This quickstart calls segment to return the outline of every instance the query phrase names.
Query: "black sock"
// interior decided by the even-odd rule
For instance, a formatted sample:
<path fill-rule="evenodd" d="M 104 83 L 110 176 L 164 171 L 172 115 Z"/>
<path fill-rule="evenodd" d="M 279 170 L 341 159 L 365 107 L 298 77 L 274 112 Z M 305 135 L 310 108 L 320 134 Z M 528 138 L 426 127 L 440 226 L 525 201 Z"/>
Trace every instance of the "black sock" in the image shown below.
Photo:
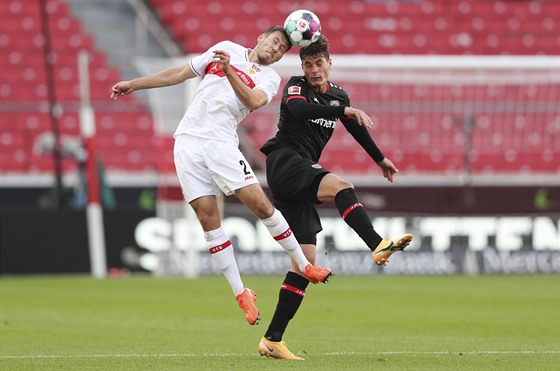
<path fill-rule="evenodd" d="M 383 239 L 378 234 L 374 229 L 372 225 L 371 220 L 365 211 L 361 203 L 359 203 L 353 188 L 348 188 L 340 191 L 335 197 L 335 203 L 342 217 L 349 226 L 359 235 L 369 248 L 373 251 Z"/>
<path fill-rule="evenodd" d="M 281 287 L 279 294 L 279 298 L 275 312 L 268 329 L 265 334 L 265 338 L 272 341 L 277 342 L 282 340 L 282 336 L 286 329 L 290 320 L 294 317 L 305 295 L 305 290 L 310 282 L 307 279 L 293 272 L 288 272 Z"/>

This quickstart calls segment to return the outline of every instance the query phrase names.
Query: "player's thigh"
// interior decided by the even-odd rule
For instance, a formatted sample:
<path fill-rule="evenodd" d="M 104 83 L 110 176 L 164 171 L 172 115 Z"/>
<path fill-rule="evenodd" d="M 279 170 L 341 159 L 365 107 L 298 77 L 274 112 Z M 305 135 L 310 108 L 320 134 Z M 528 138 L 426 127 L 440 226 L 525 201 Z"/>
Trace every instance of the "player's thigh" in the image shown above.
<path fill-rule="evenodd" d="M 179 181 L 185 200 L 190 203 L 193 200 L 205 196 L 217 196 L 220 192 L 205 164 L 205 159 L 203 142 L 198 138 L 184 135 L 180 135 L 175 139 L 174 152 L 174 161 L 177 174 Z"/>
<path fill-rule="evenodd" d="M 233 143 L 217 141 L 207 141 L 205 155 L 205 159 L 207 167 L 214 181 L 225 194 L 229 196 L 239 189 L 254 184 L 258 184 L 258 180 L 249 163 L 237 146 Z"/>
<path fill-rule="evenodd" d="M 304 158 L 295 151 L 281 149 L 268 154 L 266 163 L 267 167 L 267 179 L 270 190 L 274 197 L 288 201 L 295 202 L 316 202 L 316 193 L 313 188 L 316 178 L 329 172 L 316 162 Z"/>

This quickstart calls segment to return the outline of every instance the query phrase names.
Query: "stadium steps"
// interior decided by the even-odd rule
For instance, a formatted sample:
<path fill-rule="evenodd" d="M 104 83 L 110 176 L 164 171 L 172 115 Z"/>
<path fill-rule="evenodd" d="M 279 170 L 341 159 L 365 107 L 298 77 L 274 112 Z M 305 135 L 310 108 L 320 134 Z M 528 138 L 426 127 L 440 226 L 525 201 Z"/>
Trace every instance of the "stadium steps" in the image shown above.
<path fill-rule="evenodd" d="M 110 63 L 120 69 L 124 79 L 130 79 L 138 77 L 138 72 L 133 65 L 133 56 L 167 57 L 164 50 L 154 38 L 148 35 L 146 39 L 146 45 L 137 47 L 136 21 L 136 14 L 127 1 L 96 1 L 68 0 L 70 5 L 73 16 L 81 20 L 83 27 L 93 38 L 97 47 L 105 52 Z"/>

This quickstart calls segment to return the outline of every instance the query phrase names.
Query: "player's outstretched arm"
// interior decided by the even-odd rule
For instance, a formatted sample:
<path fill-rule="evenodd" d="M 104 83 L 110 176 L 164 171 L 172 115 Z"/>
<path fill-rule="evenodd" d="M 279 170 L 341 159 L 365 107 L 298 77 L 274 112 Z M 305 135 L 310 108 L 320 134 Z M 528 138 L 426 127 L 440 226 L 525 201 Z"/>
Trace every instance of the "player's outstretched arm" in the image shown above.
<path fill-rule="evenodd" d="M 151 75 L 141 77 L 128 81 L 121 81 L 114 85 L 111 89 L 112 90 L 111 99 L 115 100 L 122 96 L 127 95 L 137 90 L 164 87 L 179 84 L 190 78 L 197 76 L 190 66 L 190 64 L 186 64 L 186 65 L 171 67 Z"/>

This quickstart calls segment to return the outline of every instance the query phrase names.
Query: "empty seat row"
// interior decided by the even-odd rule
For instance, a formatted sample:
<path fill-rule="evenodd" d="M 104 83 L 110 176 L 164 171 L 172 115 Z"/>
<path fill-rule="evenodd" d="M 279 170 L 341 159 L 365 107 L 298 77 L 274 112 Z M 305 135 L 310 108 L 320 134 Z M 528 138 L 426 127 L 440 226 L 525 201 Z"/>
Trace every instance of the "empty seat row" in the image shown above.
<path fill-rule="evenodd" d="M 89 55 L 89 74 L 90 96 L 95 109 L 97 154 L 111 171 L 147 171 L 157 166 L 157 157 L 153 156 L 152 147 L 156 147 L 153 132 L 153 117 L 146 107 L 133 96 L 117 102 L 110 102 L 110 86 L 121 79 L 121 72 L 108 64 L 105 54 L 95 48 L 91 37 L 84 32 L 79 21 L 70 15 L 68 2 L 61 0 L 46 0 L 49 38 L 43 32 L 43 13 L 38 0 L 5 0 L 0 3 L 0 37 L 2 73 L 0 77 L 0 99 L 3 103 L 0 115 L 0 172 L 51 172 L 54 167 L 53 155 L 47 151 L 54 129 L 58 131 L 63 147 L 68 143 L 81 143 L 80 116 L 78 110 L 81 97 L 79 81 L 78 52 L 85 49 Z M 63 171 L 77 171 L 77 159 L 70 156 L 63 159 Z M 57 108 L 55 118 L 51 117 L 49 103 L 53 98 Z M 51 49 L 46 51 L 47 42 Z"/>
<path fill-rule="evenodd" d="M 342 2 L 325 0 L 311 7 L 321 19 L 324 33 L 331 41 L 331 53 L 336 54 L 366 53 L 371 54 L 539 54 L 557 54 L 560 49 L 560 41 L 558 34 L 560 23 L 557 16 L 560 12 L 560 2 L 550 2 L 512 2 L 477 0 L 452 2 L 446 1 L 425 1 L 409 3 L 395 2 L 372 2 L 358 1 Z M 239 1 L 233 2 L 221 1 L 201 2 L 193 0 L 152 0 L 151 4 L 157 11 L 162 21 L 169 27 L 185 49 L 194 52 L 203 51 L 223 38 L 224 33 L 229 33 L 240 42 L 252 44 L 255 40 L 256 34 L 274 24 L 282 24 L 286 15 L 294 9 L 294 4 L 286 1 L 274 2 Z"/>

